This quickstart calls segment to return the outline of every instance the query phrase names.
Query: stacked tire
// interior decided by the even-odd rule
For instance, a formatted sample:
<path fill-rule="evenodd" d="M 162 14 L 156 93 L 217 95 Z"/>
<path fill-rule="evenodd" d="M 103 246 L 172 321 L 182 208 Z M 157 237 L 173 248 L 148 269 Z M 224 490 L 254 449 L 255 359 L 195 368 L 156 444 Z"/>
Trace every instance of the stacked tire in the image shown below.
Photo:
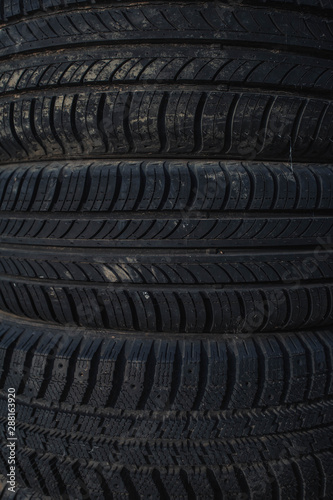
<path fill-rule="evenodd" d="M 0 5 L 0 419 L 2 499 L 177 499 L 333 500 L 333 140 L 333 21 L 332 0 L 157 1 L 3 0 Z M 16 492 L 8 491 L 8 388 L 16 390 Z"/>

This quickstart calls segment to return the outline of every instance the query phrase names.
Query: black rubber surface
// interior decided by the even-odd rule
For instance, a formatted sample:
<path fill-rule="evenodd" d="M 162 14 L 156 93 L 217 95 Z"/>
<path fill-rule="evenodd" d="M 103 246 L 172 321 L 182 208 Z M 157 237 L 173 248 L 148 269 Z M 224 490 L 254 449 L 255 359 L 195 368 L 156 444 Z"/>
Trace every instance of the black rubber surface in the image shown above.
<path fill-rule="evenodd" d="M 72 10 L 68 13 L 59 13 L 55 16 L 53 12 L 47 11 L 41 16 L 7 24 L 0 30 L 0 57 L 25 51 L 39 50 L 52 47 L 76 46 L 80 44 L 95 44 L 125 41 L 135 43 L 151 40 L 167 43 L 190 42 L 242 45 L 246 42 L 250 45 L 260 45 L 278 48 L 284 50 L 303 50 L 311 48 L 315 51 L 323 50 L 324 56 L 332 50 L 332 19 L 321 15 L 289 11 L 242 5 L 227 5 L 220 2 L 207 2 L 175 1 L 171 3 L 153 2 L 147 4 L 138 2 L 130 7 L 126 4 L 86 10 Z"/>
<path fill-rule="evenodd" d="M 99 498 L 147 498 L 150 493 L 152 498 L 200 498 L 216 498 L 222 490 L 230 499 L 236 492 L 263 498 L 278 489 L 296 499 L 306 487 L 311 499 L 315 491 L 322 498 L 329 498 L 332 476 L 331 450 L 333 409 L 330 397 L 333 391 L 331 366 L 333 342 L 331 332 L 322 330 L 285 334 L 218 338 L 214 335 L 201 341 L 196 337 L 128 337 L 114 333 L 111 339 L 107 332 L 60 330 L 26 322 L 20 323 L 3 315 L 0 346 L 2 367 L 11 366 L 10 373 L 2 372 L 2 387 L 17 386 L 17 456 L 20 481 L 40 494 L 56 498 L 85 498 L 84 493 Z M 4 473 L 5 452 L 1 453 L 0 470 Z M 8 403 L 2 399 L 0 406 L 5 413 Z M 22 362 L 25 357 L 27 369 L 22 372 Z M 2 426 L 7 425 L 5 415 L 0 419 Z M 282 483 L 287 474 L 289 485 Z"/>
<path fill-rule="evenodd" d="M 4 59 L 0 81 L 0 161 L 7 162 L 36 159 L 116 157 L 193 157 L 328 162 L 332 159 L 332 104 L 329 98 L 333 81 L 331 56 L 333 37 L 331 20 L 322 15 L 219 3 L 189 3 L 155 4 L 148 5 L 97 7 L 57 14 L 47 9 L 43 14 L 0 26 L 0 56 Z M 44 50 L 37 58 L 35 50 Z"/>
<path fill-rule="evenodd" d="M 120 0 L 23 0 L 3 0 L 1 4 L 0 20 L 5 24 L 10 20 L 28 16 L 34 14 L 48 12 L 55 12 L 79 7 L 83 8 L 100 6 L 119 5 Z M 331 0 L 273 0 L 269 1 L 265 0 L 248 0 L 235 2 L 234 1 L 220 1 L 221 5 L 244 4 L 267 7 L 277 7 L 289 10 L 302 10 L 329 14 L 333 9 L 333 4 Z M 126 0 L 122 4 L 126 5 Z"/>
<path fill-rule="evenodd" d="M 44 4 L 29 5 L 22 1 L 18 5 L 20 11 L 32 12 L 41 8 L 41 14 L 0 26 L 0 57 L 4 59 L 0 81 L 0 161 L 5 162 L 38 159 L 116 157 L 203 157 L 216 158 L 329 162 L 332 158 L 332 105 L 329 99 L 333 81 L 331 56 L 333 37 L 331 19 L 320 11 L 321 15 L 250 6 L 208 2 L 124 5 L 120 4 L 77 10 L 66 2 L 61 5 L 73 9 L 56 14 Z M 37 58 L 35 50 L 44 50 Z"/>
<path fill-rule="evenodd" d="M 35 55 L 17 56 L 14 60 L 6 59 L 1 63 L 0 84 L 1 92 L 18 94 L 29 90 L 53 88 L 76 86 L 85 88 L 100 84 L 120 85 L 121 83 L 141 85 L 151 83 L 160 84 L 170 84 L 176 82 L 180 85 L 216 85 L 219 90 L 227 89 L 228 85 L 241 89 L 258 87 L 278 91 L 297 90 L 298 94 L 329 97 L 332 86 L 332 61 L 327 58 L 313 57 L 303 54 L 301 58 L 296 53 L 279 51 L 275 53 L 264 48 L 220 47 L 216 44 L 205 48 L 197 43 L 190 46 L 182 45 L 170 45 L 157 43 L 140 45 L 117 45 L 116 52 L 111 46 L 95 47 L 85 47 L 84 52 L 79 48 L 63 51 L 46 50 L 39 54 L 37 61 Z"/>
<path fill-rule="evenodd" d="M 182 90 L 149 89 L 132 91 L 76 92 L 72 89 L 59 96 L 52 91 L 44 91 L 43 95 L 36 97 L 13 98 L 4 97 L 0 102 L 1 131 L 0 138 L 1 144 L 0 157 L 3 162 L 36 158 L 119 156 L 139 156 L 152 155 L 161 157 L 177 155 L 191 157 L 203 156 L 248 159 L 292 160 L 296 161 L 313 160 L 323 162 L 332 160 L 332 129 L 333 105 L 327 100 L 269 94 L 225 92 L 217 90 Z"/>
<path fill-rule="evenodd" d="M 68 0 L 3 0 L 0 4 L 0 498 L 20 500 L 333 500 L 333 269 L 332 248 L 333 204 L 332 1 L 320 0 L 171 1 L 148 2 Z M 7 490 L 7 389 L 16 388 L 16 494 Z"/>
<path fill-rule="evenodd" d="M 327 247 L 332 231 L 331 202 L 332 166 L 272 164 L 168 161 L 97 162 L 93 163 L 68 161 L 64 166 L 52 163 L 5 167 L 0 177 L 3 193 L 0 208 L 3 212 L 0 227 L 2 254 L 0 258 L 0 305 L 3 310 L 22 316 L 53 322 L 92 327 L 142 331 L 215 333 L 284 330 L 330 325 L 333 321 L 332 298 L 332 251 Z M 126 248 L 126 254 L 118 248 Z"/>

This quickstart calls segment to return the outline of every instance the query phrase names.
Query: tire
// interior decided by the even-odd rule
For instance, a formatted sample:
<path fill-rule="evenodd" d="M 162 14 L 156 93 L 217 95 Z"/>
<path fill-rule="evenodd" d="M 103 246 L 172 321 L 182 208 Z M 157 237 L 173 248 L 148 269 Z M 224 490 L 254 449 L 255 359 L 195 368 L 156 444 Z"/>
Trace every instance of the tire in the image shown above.
<path fill-rule="evenodd" d="M 95 162 L 70 162 L 63 166 L 53 163 L 5 167 L 0 178 L 5 188 L 1 208 L 3 212 L 0 234 L 3 250 L 0 259 L 0 305 L 2 310 L 21 316 L 58 323 L 89 327 L 152 332 L 231 333 L 282 331 L 331 325 L 333 320 L 332 291 L 332 251 L 323 247 L 332 232 L 333 220 L 328 211 L 332 209 L 333 174 L 331 166 L 298 164 L 291 170 L 287 164 L 271 164 L 169 161 Z"/>
<path fill-rule="evenodd" d="M 17 465 L 19 481 L 44 498 L 128 497 L 137 498 L 215 498 L 223 494 L 232 499 L 240 494 L 271 499 L 275 488 L 287 498 L 295 498 L 302 487 L 312 498 L 330 498 L 332 475 L 333 410 L 331 396 L 333 389 L 331 366 L 333 343 L 331 331 L 312 331 L 290 334 L 205 337 L 175 335 L 166 339 L 155 334 L 127 336 L 79 329 L 48 327 L 26 321 L 14 321 L 4 315 L 1 332 L 1 353 L 10 369 L 2 378 L 3 388 L 18 387 L 17 409 Z M 7 401 L 4 397 L 1 401 L 2 424 L 6 424 Z M 3 450 L 0 464 L 5 467 L 7 453 Z"/>
<path fill-rule="evenodd" d="M 318 0 L 214 2 L 111 2 L 24 0 L 0 4 L 0 382 L 0 479 L 3 499 L 180 499 L 333 500 L 333 277 L 332 238 L 333 180 L 332 127 L 333 46 L 332 3 Z M 16 492 L 6 488 L 8 470 L 8 390 L 16 390 Z"/>
<path fill-rule="evenodd" d="M 219 4 L 198 5 L 195 10 L 189 5 L 174 4 L 162 6 L 122 7 L 67 14 L 51 14 L 8 25 L 0 31 L 0 59 L 41 49 L 45 55 L 42 65 L 25 58 L 18 63 L 15 57 L 7 63 L 2 77 L 5 95 L 0 99 L 0 161 L 9 162 L 36 159 L 118 157 L 148 156 L 161 157 L 200 157 L 254 160 L 311 161 L 330 162 L 332 158 L 332 103 L 326 96 L 331 88 L 333 36 L 330 27 L 332 22 L 321 17 L 274 11 L 270 14 L 261 8 L 230 6 Z M 89 47 L 101 41 L 120 45 L 120 53 L 94 62 L 84 54 L 82 62 L 77 61 L 77 46 L 83 44 Z M 272 61 L 272 53 L 244 52 L 244 46 L 254 40 L 262 46 L 281 47 L 281 64 Z M 296 65 L 294 53 L 310 50 L 326 57 L 310 59 L 310 68 L 299 55 Z M 179 39 L 198 50 L 196 59 L 191 48 L 186 59 L 178 48 Z M 202 48 L 212 43 L 218 48 L 213 59 Z M 220 60 L 221 44 L 236 46 Z M 298 87 L 302 93 L 283 94 L 283 81 L 287 88 Z M 165 57 L 161 57 L 160 37 L 168 47 Z M 143 41 L 152 46 L 141 46 L 138 53 L 137 44 Z M 315 92 L 313 97 L 307 93 L 307 87 Z M 90 83 L 104 82 L 104 88 Z M 127 46 L 130 42 L 133 46 L 133 55 Z M 114 77 L 114 88 L 108 84 Z M 174 87 L 175 80 L 184 83 Z M 67 56 L 76 62 L 69 64 Z M 179 28 L 174 22 L 181 19 Z M 197 84 L 204 81 L 207 86 Z"/>

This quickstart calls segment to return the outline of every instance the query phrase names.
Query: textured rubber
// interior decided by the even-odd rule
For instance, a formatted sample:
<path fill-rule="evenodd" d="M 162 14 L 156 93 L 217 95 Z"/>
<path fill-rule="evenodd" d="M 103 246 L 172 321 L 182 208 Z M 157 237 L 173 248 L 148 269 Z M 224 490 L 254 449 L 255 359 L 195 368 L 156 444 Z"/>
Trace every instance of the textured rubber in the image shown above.
<path fill-rule="evenodd" d="M 136 156 L 154 155 L 160 157 L 177 156 L 196 157 L 205 156 L 235 159 L 259 159 L 303 161 L 310 160 L 328 163 L 332 158 L 332 142 L 333 104 L 325 100 L 267 94 L 190 90 L 152 90 L 103 92 L 77 92 L 71 90 L 60 96 L 46 90 L 43 97 L 7 98 L 0 99 L 0 160 L 4 162 L 19 160 L 65 157 Z"/>
<path fill-rule="evenodd" d="M 306 96 L 310 94 L 329 97 L 332 90 L 333 64 L 330 59 L 306 56 L 305 54 L 300 58 L 297 54 L 278 52 L 273 56 L 270 50 L 233 47 L 205 48 L 196 44 L 190 47 L 175 45 L 165 45 L 155 44 L 140 46 L 117 46 L 116 55 L 113 48 L 107 46 L 102 48 L 86 47 L 84 51 L 77 49 L 58 51 L 47 50 L 40 54 L 37 61 L 35 55 L 18 56 L 13 60 L 6 60 L 1 63 L 0 84 L 0 92 L 17 94 L 30 90 L 76 86 L 85 88 L 100 84 L 143 84 L 147 83 L 168 84 L 172 83 L 201 85 L 218 84 L 217 88 L 227 90 L 228 86 L 241 89 L 257 87 L 278 91 L 293 90 Z"/>
<path fill-rule="evenodd" d="M 40 495 L 29 488 L 21 487 L 18 486 L 15 491 L 15 493 L 11 492 L 7 489 L 7 477 L 0 474 L 0 488 L 1 486 L 0 494 L 0 498 L 8 500 L 10 499 L 21 500 L 40 500 Z M 43 498 L 51 498 L 44 495 Z"/>
<path fill-rule="evenodd" d="M 302 162 L 330 162 L 332 158 L 332 122 L 333 110 L 330 98 L 333 81 L 331 54 L 333 45 L 332 22 L 325 13 L 313 14 L 241 5 L 229 5 L 209 2 L 158 4 L 153 3 L 76 9 L 56 14 L 41 3 L 34 7 L 26 7 L 27 12 L 46 7 L 46 12 L 0 27 L 0 58 L 5 59 L 0 79 L 0 161 L 7 162 L 63 158 L 132 157 L 199 157 Z M 303 55 L 310 50 L 318 57 Z M 38 50 L 43 50 L 41 57 L 35 58 Z M 25 1 L 18 4 L 21 12 Z"/>
<path fill-rule="evenodd" d="M 331 369 L 333 340 L 330 330 L 277 335 L 207 337 L 204 341 L 194 337 L 158 338 L 157 334 L 130 338 L 115 333 L 111 337 L 105 332 L 53 328 L 27 322 L 18 322 L 3 315 L 0 344 L 3 388 L 18 387 L 16 404 L 17 466 L 19 481 L 37 493 L 55 498 L 85 498 L 84 493 L 102 498 L 147 498 L 148 493 L 154 498 L 198 498 L 199 492 L 206 498 L 214 498 L 223 490 L 231 498 L 237 492 L 245 495 L 256 494 L 258 498 L 271 498 L 277 487 L 283 493 L 286 486 L 280 482 L 286 474 L 290 477 L 290 495 L 301 495 L 305 488 L 311 498 L 329 498 L 333 464 L 331 458 L 333 409 L 332 404 L 333 382 Z M 7 401 L 3 398 L 0 402 L 1 440 L 6 440 L 6 417 Z M 3 450 L 0 456 L 0 470 L 4 475 L 6 456 Z M 312 471 L 300 480 L 302 468 Z"/>
<path fill-rule="evenodd" d="M 12 54 L 49 48 L 62 48 L 70 46 L 126 42 L 134 43 L 152 41 L 158 41 L 166 44 L 182 42 L 187 43 L 200 40 L 200 44 L 249 45 L 280 48 L 286 51 L 311 49 L 319 54 L 324 55 L 331 52 L 333 47 L 332 20 L 325 16 L 298 12 L 234 5 L 230 6 L 216 2 L 207 2 L 175 1 L 171 3 L 158 3 L 126 5 L 100 9 L 74 10 L 69 13 L 60 13 L 55 16 L 53 12 L 22 21 L 7 24 L 0 29 L 0 57 Z"/>
<path fill-rule="evenodd" d="M 333 270 L 330 242 L 333 220 L 331 216 L 333 173 L 330 165 L 295 165 L 240 163 L 170 161 L 94 162 L 69 162 L 64 166 L 47 163 L 4 167 L 0 176 L 2 221 L 0 227 L 1 256 L 0 308 L 17 315 L 65 324 L 121 330 L 220 333 L 303 329 L 333 324 L 332 294 Z M 118 250 L 126 247 L 126 255 Z M 11 252 L 15 244 L 15 257 Z M 59 256 L 58 245 L 63 249 Z"/>
<path fill-rule="evenodd" d="M 66 328 L 60 330 L 55 327 L 21 321 L 14 322 L 4 314 L 1 329 L 1 351 L 2 374 L 1 383 L 3 388 L 17 387 L 18 394 L 47 403 L 59 401 L 71 404 L 89 405 L 101 409 L 105 407 L 126 410 L 143 410 L 156 411 L 169 410 L 200 411 L 265 407 L 299 403 L 331 397 L 333 389 L 333 380 L 331 371 L 333 340 L 330 330 L 289 333 L 272 335 L 208 336 L 203 340 L 194 336 L 158 337 L 157 333 L 147 337 L 137 334 L 130 337 L 114 332 L 111 337 L 104 331 L 104 338 L 101 334 Z M 155 427 L 150 425 L 146 426 L 154 431 Z M 28 424 L 27 416 L 22 420 Z"/>
<path fill-rule="evenodd" d="M 75 498 L 82 500 L 89 498 L 145 498 L 149 499 L 160 498 L 173 498 L 183 500 L 190 498 L 202 498 L 213 499 L 222 494 L 231 499 L 238 498 L 271 498 L 275 488 L 287 498 L 293 498 L 304 493 L 310 498 L 330 498 L 327 494 L 332 486 L 331 452 L 313 453 L 306 455 L 297 455 L 291 459 L 285 458 L 275 461 L 267 462 L 267 470 L 260 463 L 203 467 L 205 466 L 183 467 L 175 466 L 156 469 L 152 467 L 132 467 L 112 466 L 103 464 L 96 469 L 96 463 L 83 459 L 70 460 L 61 456 L 57 461 L 53 454 L 43 455 L 28 450 L 19 454 L 20 468 L 26 472 L 21 475 L 25 478 L 28 474 L 34 491 L 39 491 L 36 496 L 22 498 L 49 499 L 48 493 L 52 492 L 51 498 L 68 500 Z M 288 446 L 299 445 L 311 440 L 309 433 L 297 442 L 286 438 Z M 23 495 L 30 495 L 29 490 L 24 489 Z M 6 496 L 6 489 L 3 498 L 14 498 Z M 315 434 L 314 439 L 319 438 Z"/>
<path fill-rule="evenodd" d="M 130 213 L 148 213 L 179 211 L 186 220 L 186 214 L 208 211 L 214 216 L 216 212 L 239 212 L 248 214 L 261 212 L 295 215 L 306 213 L 330 214 L 333 207 L 333 165 L 308 164 L 236 162 L 168 160 L 131 160 L 124 162 L 112 160 L 95 162 L 83 161 L 24 163 L 17 165 L 4 165 L 0 170 L 0 209 L 2 217 L 7 213 L 33 213 L 37 216 L 45 212 L 51 217 L 51 213 L 73 214 L 78 217 L 116 212 L 119 218 L 121 212 Z"/>
<path fill-rule="evenodd" d="M 3 0 L 1 4 L 0 16 L 0 20 L 4 23 L 15 18 L 25 17 L 33 14 L 42 13 L 50 11 L 53 12 L 60 11 L 77 7 L 91 7 L 114 4 L 115 6 L 119 5 L 120 0 L 30 0 Z M 273 0 L 269 1 L 265 0 L 253 0 L 237 1 L 237 2 L 225 0 L 219 2 L 222 4 L 244 4 L 284 8 L 288 10 L 307 10 L 318 13 L 323 12 L 329 14 L 333 9 L 333 5 L 332 0 Z"/>
<path fill-rule="evenodd" d="M 332 65 L 333 35 L 332 0 L 157 1 L 141 2 L 94 0 L 2 0 L 0 4 L 0 499 L 28 500 L 333 500 L 333 149 Z M 8 390 L 16 390 L 16 493 L 8 491 Z"/>

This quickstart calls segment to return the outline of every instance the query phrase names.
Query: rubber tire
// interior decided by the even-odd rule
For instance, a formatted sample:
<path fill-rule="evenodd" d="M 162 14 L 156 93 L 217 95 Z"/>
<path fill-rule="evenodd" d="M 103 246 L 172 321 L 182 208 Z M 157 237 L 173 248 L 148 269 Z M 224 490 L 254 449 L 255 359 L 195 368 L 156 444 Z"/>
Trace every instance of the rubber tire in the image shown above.
<path fill-rule="evenodd" d="M 0 175 L 0 186 L 4 186 L 0 208 L 2 215 L 0 234 L 3 250 L 0 259 L 0 308 L 23 317 L 76 326 L 170 333 L 235 333 L 283 331 L 330 326 L 333 321 L 332 282 L 333 273 L 332 252 L 327 246 L 332 233 L 333 171 L 330 165 L 295 165 L 292 170 L 287 164 L 230 163 L 194 161 L 79 162 L 68 161 L 64 167 L 56 163 L 28 164 L 4 167 Z"/>
<path fill-rule="evenodd" d="M 333 500 L 333 305 L 332 212 L 333 206 L 332 3 L 318 0 L 219 2 L 111 2 L 20 0 L 0 4 L 0 395 L 0 483 L 7 484 L 7 390 L 16 388 L 16 469 L 18 488 L 14 495 L 4 486 L 0 499 L 184 499 Z"/>
<path fill-rule="evenodd" d="M 68 328 L 47 327 L 3 316 L 1 331 L 1 359 L 5 367 L 1 381 L 3 388 L 17 387 L 16 472 L 18 481 L 43 498 L 68 499 L 101 498 L 222 498 L 274 498 L 276 490 L 287 499 L 302 498 L 331 498 L 332 482 L 333 407 L 332 402 L 333 385 L 332 370 L 333 337 L 331 331 L 312 331 L 289 334 L 206 337 L 202 340 L 196 336 L 122 335 Z M 0 401 L 2 438 L 6 440 L 7 402 L 4 396 Z M 0 468 L 5 472 L 7 451 L 5 447 L 0 453 Z M 8 498 L 6 488 L 1 498 Z"/>

